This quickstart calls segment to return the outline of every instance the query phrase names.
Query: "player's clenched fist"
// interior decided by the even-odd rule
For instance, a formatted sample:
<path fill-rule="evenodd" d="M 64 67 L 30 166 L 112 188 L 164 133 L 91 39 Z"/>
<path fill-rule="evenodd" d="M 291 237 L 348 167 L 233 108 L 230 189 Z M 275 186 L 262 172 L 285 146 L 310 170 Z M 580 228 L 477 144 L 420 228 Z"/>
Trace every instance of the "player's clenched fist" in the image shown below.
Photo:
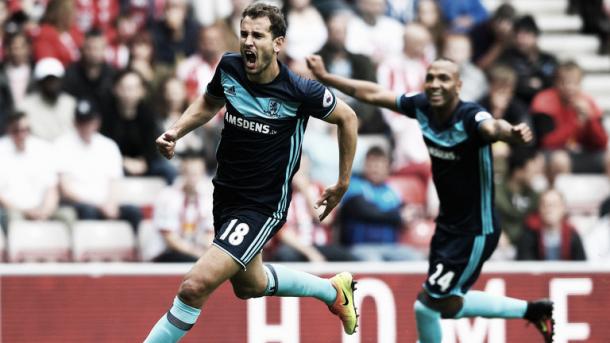
<path fill-rule="evenodd" d="M 321 79 L 327 72 L 324 63 L 322 59 L 319 55 L 312 55 L 307 57 L 306 58 L 307 65 L 310 70 L 311 70 L 313 74 L 316 78 Z"/>
<path fill-rule="evenodd" d="M 525 123 L 521 123 L 512 127 L 512 135 L 516 143 L 526 144 L 532 141 L 533 137 L 533 134 L 531 130 Z"/>
<path fill-rule="evenodd" d="M 157 138 L 156 143 L 157 147 L 159 151 L 165 158 L 169 159 L 173 158 L 176 143 L 177 135 L 174 131 L 167 131 Z"/>

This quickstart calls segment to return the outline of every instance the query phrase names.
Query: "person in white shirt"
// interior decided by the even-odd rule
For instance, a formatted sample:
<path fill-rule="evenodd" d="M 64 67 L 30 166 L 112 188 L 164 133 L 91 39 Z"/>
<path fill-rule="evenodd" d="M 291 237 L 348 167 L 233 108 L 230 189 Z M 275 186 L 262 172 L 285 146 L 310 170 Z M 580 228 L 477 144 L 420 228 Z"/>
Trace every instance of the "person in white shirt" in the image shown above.
<path fill-rule="evenodd" d="M 179 79 L 185 83 L 189 102 L 202 95 L 213 76 L 217 65 L 226 49 L 224 33 L 223 29 L 218 25 L 209 26 L 201 28 L 198 37 L 198 51 L 194 54 L 178 63 L 176 70 L 176 74 Z"/>
<path fill-rule="evenodd" d="M 142 216 L 139 208 L 133 205 L 119 204 L 117 200 L 117 189 L 118 181 L 123 178 L 122 157 L 116 143 L 98 132 L 101 121 L 99 112 L 93 107 L 92 102 L 85 100 L 80 100 L 75 111 L 75 132 L 68 133 L 57 139 L 54 148 L 58 166 L 60 191 L 62 202 L 75 208 L 79 219 L 99 220 L 106 219 L 119 219 L 128 221 L 136 231 Z"/>
<path fill-rule="evenodd" d="M 36 81 L 36 90 L 25 96 L 21 104 L 18 104 L 17 108 L 25 113 L 30 120 L 31 129 L 33 135 L 51 142 L 61 135 L 74 130 L 73 123 L 73 117 L 76 100 L 70 95 L 62 90 L 62 80 L 64 76 L 64 68 L 60 61 L 54 58 L 48 57 L 38 61 L 34 69 L 34 78 Z"/>
<path fill-rule="evenodd" d="M 169 186 L 160 193 L 155 204 L 153 213 L 153 225 L 164 239 L 152 241 L 158 254 L 152 261 L 159 262 L 195 262 L 209 246 L 213 239 L 212 194 L 213 190 L 211 181 L 205 174 L 205 163 L 200 157 L 186 155 L 181 162 L 180 175 L 173 186 Z"/>
<path fill-rule="evenodd" d="M 5 229 L 12 219 L 40 220 L 47 220 L 52 218 L 56 213 L 58 206 L 57 176 L 53 158 L 50 147 L 48 143 L 31 135 L 31 128 L 29 119 L 21 111 L 10 115 L 7 121 L 7 134 L 0 139 L 0 217 L 3 221 L 2 225 Z"/>
<path fill-rule="evenodd" d="M 396 55 L 400 55 L 403 48 L 403 34 L 404 26 L 397 20 L 384 15 L 386 11 L 386 5 L 385 0 L 357 0 L 356 5 L 358 12 L 358 16 L 354 16 L 348 23 L 346 42 L 347 49 L 351 52 L 365 55 L 372 59 L 376 64 L 380 62 L 386 57 Z"/>

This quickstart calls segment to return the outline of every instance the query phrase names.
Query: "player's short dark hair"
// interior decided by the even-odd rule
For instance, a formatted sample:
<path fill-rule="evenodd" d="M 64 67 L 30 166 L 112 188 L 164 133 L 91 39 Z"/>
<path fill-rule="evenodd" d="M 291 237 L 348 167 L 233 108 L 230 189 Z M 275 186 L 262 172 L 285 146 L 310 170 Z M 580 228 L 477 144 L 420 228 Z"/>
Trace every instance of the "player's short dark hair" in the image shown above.
<path fill-rule="evenodd" d="M 274 38 L 283 36 L 284 37 L 286 36 L 287 26 L 285 18 L 281 10 L 277 6 L 272 5 L 259 2 L 250 5 L 243 11 L 242 16 L 242 21 L 245 17 L 249 17 L 254 19 L 258 18 L 265 17 L 269 18 L 271 24 L 270 26 L 270 30 Z"/>
<path fill-rule="evenodd" d="M 366 154 L 366 158 L 374 157 L 381 158 L 387 158 L 389 157 L 385 150 L 382 147 L 378 146 L 373 146 L 369 148 Z"/>
<path fill-rule="evenodd" d="M 533 149 L 525 147 L 519 148 L 513 148 L 509 157 L 508 162 L 508 173 L 509 177 L 512 176 L 515 171 L 520 169 L 527 165 L 527 163 L 536 157 L 536 153 Z"/>

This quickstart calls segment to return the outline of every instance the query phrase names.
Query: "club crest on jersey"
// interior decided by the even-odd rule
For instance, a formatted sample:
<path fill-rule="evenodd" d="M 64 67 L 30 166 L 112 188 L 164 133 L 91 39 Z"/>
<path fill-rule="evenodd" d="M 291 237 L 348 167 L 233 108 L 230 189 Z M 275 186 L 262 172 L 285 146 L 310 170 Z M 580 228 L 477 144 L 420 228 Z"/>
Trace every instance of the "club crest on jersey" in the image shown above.
<path fill-rule="evenodd" d="M 266 114 L 272 117 L 277 117 L 279 113 L 281 107 L 281 103 L 276 100 L 272 99 L 270 99 L 268 103 L 267 109 L 265 111 Z"/>

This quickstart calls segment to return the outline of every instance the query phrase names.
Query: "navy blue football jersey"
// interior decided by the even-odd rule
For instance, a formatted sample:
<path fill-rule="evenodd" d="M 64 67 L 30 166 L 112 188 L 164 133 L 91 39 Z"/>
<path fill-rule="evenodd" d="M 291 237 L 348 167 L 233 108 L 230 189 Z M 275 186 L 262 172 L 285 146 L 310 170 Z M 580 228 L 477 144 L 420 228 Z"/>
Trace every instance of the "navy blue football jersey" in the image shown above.
<path fill-rule="evenodd" d="M 397 106 L 401 112 L 418 121 L 431 159 L 433 180 L 440 200 L 439 214 L 436 220 L 438 229 L 460 234 L 489 234 L 499 228 L 493 206 L 494 192 L 492 156 L 490 143 L 480 136 L 478 128 L 480 123 L 493 117 L 484 108 L 473 102 L 460 102 L 449 121 L 441 125 L 435 122 L 432 111 L 425 94 L 421 93 L 413 96 L 402 95 L 397 98 Z"/>
<path fill-rule="evenodd" d="M 318 82 L 303 78 L 293 73 L 284 65 L 280 63 L 280 73 L 271 83 L 260 84 L 249 81 L 243 66 L 242 57 L 235 53 L 227 53 L 221 59 L 212 80 L 207 87 L 207 95 L 224 100 L 226 104 L 226 110 L 221 138 L 217 151 L 218 169 L 213 181 L 215 188 L 215 197 L 223 197 L 223 203 L 243 209 L 252 209 L 277 219 L 284 219 L 291 199 L 291 181 L 300 164 L 301 150 L 304 132 L 310 116 L 323 119 L 330 115 L 336 105 L 336 98 L 328 89 Z"/>

